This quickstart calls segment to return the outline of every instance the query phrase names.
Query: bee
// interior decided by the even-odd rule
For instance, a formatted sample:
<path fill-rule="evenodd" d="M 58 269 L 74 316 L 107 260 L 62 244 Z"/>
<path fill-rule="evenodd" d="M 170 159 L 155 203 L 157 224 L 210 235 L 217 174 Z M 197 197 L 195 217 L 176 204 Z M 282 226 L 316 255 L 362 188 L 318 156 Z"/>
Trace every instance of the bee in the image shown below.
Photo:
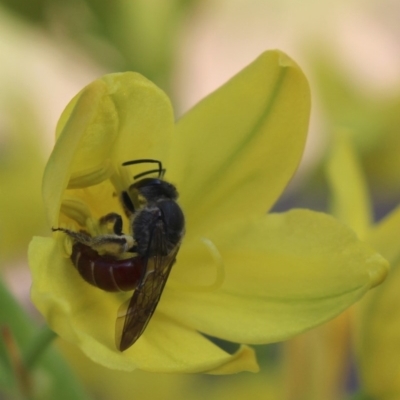
<path fill-rule="evenodd" d="M 116 323 L 116 346 L 120 351 L 124 351 L 134 344 L 146 328 L 158 304 L 172 267 L 175 262 L 185 230 L 185 220 L 183 212 L 177 202 L 178 194 L 175 186 L 163 179 L 165 172 L 160 161 L 151 159 L 141 159 L 124 162 L 122 166 L 145 163 L 156 163 L 159 168 L 149 170 L 134 176 L 134 183 L 121 193 L 120 198 L 123 208 L 130 221 L 130 234 L 124 234 L 121 214 L 109 213 L 99 220 L 100 225 L 112 224 L 113 233 L 93 237 L 85 232 L 77 232 L 63 228 L 53 228 L 53 231 L 62 231 L 74 239 L 70 258 L 74 266 L 85 281 L 103 290 L 112 292 L 134 290 L 132 297 L 119 308 Z M 147 176 L 155 173 L 159 176 L 153 178 Z M 130 253 L 132 257 L 121 257 Z"/>

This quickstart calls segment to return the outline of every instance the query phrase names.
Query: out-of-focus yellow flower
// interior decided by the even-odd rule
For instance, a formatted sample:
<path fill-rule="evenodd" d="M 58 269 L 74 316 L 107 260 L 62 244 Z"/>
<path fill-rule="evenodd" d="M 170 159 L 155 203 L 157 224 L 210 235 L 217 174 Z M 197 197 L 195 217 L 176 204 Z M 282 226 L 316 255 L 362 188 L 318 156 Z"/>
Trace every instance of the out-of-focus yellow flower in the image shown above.
<path fill-rule="evenodd" d="M 241 400 L 248 397 L 254 400 L 270 400 L 283 399 L 281 381 L 274 368 L 264 368 L 257 374 L 246 373 L 224 376 L 219 376 L 192 374 L 178 374 L 152 373 L 138 370 L 133 372 L 111 370 L 93 362 L 89 359 L 75 346 L 62 340 L 58 340 L 58 344 L 67 360 L 71 363 L 74 369 L 89 393 L 93 394 L 95 398 L 100 397 L 105 400 L 117 399 L 122 400 L 129 400 L 138 397 L 142 400 L 200 400 L 205 398 L 212 400 L 236 399 Z"/>
<path fill-rule="evenodd" d="M 137 397 L 143 400 L 162 400 L 191 399 L 188 390 L 196 375 L 186 374 L 177 374 L 153 373 L 137 370 L 133 372 L 120 371 L 107 368 L 100 365 L 87 358 L 77 347 L 72 344 L 62 340 L 57 341 L 58 346 L 79 377 L 81 381 L 94 398 L 100 398 L 106 400 L 116 399 L 121 400 L 130 400 Z"/>
<path fill-rule="evenodd" d="M 387 280 L 381 289 L 373 291 L 362 303 L 358 329 L 358 351 L 361 380 L 366 392 L 374 398 L 381 400 L 394 400 L 400 398 L 400 316 L 398 311 L 400 306 L 400 247 L 398 238 L 400 234 L 400 208 L 398 208 L 378 224 L 368 238 L 387 258 L 391 262 L 392 268 Z"/>
<path fill-rule="evenodd" d="M 0 118 L 1 129 L 0 134 L 0 181 L 1 185 L 0 204 L 0 265 L 7 266 L 11 259 L 26 257 L 26 248 L 34 233 L 45 231 L 45 216 L 44 209 L 40 194 L 41 177 L 45 160 L 41 153 L 40 144 L 38 137 L 39 125 L 31 107 L 22 96 L 11 93 L 7 97 L 7 101 L 1 98 L 0 102 L 3 112 Z"/>
<path fill-rule="evenodd" d="M 328 170 L 338 217 L 354 228 L 358 235 L 376 248 L 390 262 L 392 267 L 391 272 L 382 286 L 371 291 L 356 307 L 353 314 L 353 334 L 355 341 L 362 390 L 368 395 L 375 399 L 388 400 L 400 398 L 400 317 L 398 312 L 400 305 L 400 208 L 398 207 L 377 224 L 373 225 L 371 206 L 365 179 L 352 145 L 351 136 L 347 131 L 338 132 L 335 136 Z"/>
<path fill-rule="evenodd" d="M 295 337 L 284 343 L 284 366 L 282 370 L 283 380 L 282 385 L 286 393 L 281 397 L 287 400 L 335 400 L 345 398 L 347 378 L 349 371 L 349 356 L 348 352 L 350 343 L 350 321 L 351 307 L 332 320 L 316 328 Z"/>
<path fill-rule="evenodd" d="M 266 215 L 292 176 L 301 158 L 306 137 L 310 105 L 309 88 L 303 73 L 291 59 L 278 50 L 264 54 L 224 85 L 193 108 L 175 126 L 171 105 L 164 93 L 139 74 L 127 73 L 108 75 L 90 84 L 73 99 L 62 115 L 57 128 L 57 141 L 44 175 L 43 195 L 51 227 L 66 226 L 90 231 L 99 218 L 111 212 L 123 213 L 117 194 L 132 183 L 132 171 L 120 165 L 129 159 L 160 159 L 167 170 L 165 178 L 177 186 L 186 219 L 186 235 L 159 305 L 145 332 L 134 345 L 122 353 L 116 350 L 114 342 L 114 323 L 119 305 L 130 295 L 110 294 L 88 285 L 72 266 L 66 244 L 66 235 L 60 233 L 51 238 L 35 237 L 30 246 L 30 263 L 33 277 L 32 298 L 54 331 L 69 342 L 75 343 L 93 360 L 108 367 L 123 370 L 141 369 L 156 372 L 203 372 L 222 374 L 257 369 L 254 353 L 244 345 L 232 356 L 205 338 L 204 334 L 239 343 L 257 344 L 283 340 L 334 317 L 384 279 L 387 271 L 387 262 L 370 247 L 358 240 L 352 231 L 325 214 L 302 210 Z"/>

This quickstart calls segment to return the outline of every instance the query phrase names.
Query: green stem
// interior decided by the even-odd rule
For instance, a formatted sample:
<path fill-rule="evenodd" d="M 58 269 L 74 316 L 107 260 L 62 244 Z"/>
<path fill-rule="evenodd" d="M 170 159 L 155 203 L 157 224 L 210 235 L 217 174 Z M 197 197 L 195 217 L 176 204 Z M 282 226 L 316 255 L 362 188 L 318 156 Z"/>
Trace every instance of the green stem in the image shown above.
<path fill-rule="evenodd" d="M 57 336 L 46 324 L 39 330 L 34 338 L 30 342 L 26 350 L 23 358 L 27 369 L 30 370 L 33 368 L 42 355 Z"/>

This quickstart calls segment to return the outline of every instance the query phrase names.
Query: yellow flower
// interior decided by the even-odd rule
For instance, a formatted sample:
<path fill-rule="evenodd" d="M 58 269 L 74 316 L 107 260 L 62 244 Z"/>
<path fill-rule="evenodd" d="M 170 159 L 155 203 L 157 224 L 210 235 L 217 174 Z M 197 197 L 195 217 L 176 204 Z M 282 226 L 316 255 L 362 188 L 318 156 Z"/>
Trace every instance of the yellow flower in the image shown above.
<path fill-rule="evenodd" d="M 400 306 L 400 247 L 399 243 L 400 231 L 400 207 L 396 208 L 381 221 L 373 225 L 372 220 L 372 209 L 367 184 L 352 142 L 352 132 L 342 130 L 335 134 L 328 166 L 330 184 L 333 188 L 335 211 L 336 215 L 355 230 L 359 236 L 376 248 L 391 264 L 391 272 L 383 285 L 370 292 L 356 307 L 352 315 L 353 339 L 358 363 L 361 387 L 364 393 L 374 399 L 398 399 L 400 395 L 400 319 L 398 311 Z"/>
<path fill-rule="evenodd" d="M 357 348 L 359 359 L 361 381 L 367 393 L 377 399 L 400 399 L 400 366 L 399 362 L 400 352 L 400 317 L 398 312 L 400 305 L 400 295 L 399 291 L 400 279 L 400 247 L 398 238 L 400 234 L 400 207 L 397 207 L 394 211 L 378 224 L 374 228 L 368 236 L 368 242 L 374 244 L 391 263 L 391 272 L 384 284 L 379 290 L 375 290 L 362 302 L 359 319 Z"/>
<path fill-rule="evenodd" d="M 265 53 L 181 118 L 175 126 L 171 105 L 164 93 L 141 75 L 130 72 L 105 76 L 84 88 L 66 108 L 57 127 L 57 141 L 44 174 L 43 195 L 51 226 L 94 232 L 98 219 L 111 212 L 124 213 L 117 195 L 132 184 L 134 175 L 144 171 L 136 166 L 123 167 L 121 163 L 136 159 L 160 159 L 166 169 L 165 179 L 175 184 L 180 194 L 179 202 L 186 217 L 186 234 L 160 302 L 145 332 L 133 346 L 121 353 L 114 346 L 114 326 L 118 308 L 131 294 L 111 294 L 91 286 L 81 278 L 69 259 L 70 245 L 68 236 L 59 232 L 52 238 L 33 238 L 29 253 L 33 279 L 32 298 L 52 329 L 69 342 L 75 343 L 93 360 L 107 367 L 124 370 L 141 369 L 156 372 L 205 372 L 218 374 L 257 369 L 254 353 L 245 344 L 232 356 L 206 338 L 203 334 L 238 343 L 257 344 L 283 340 L 334 317 L 384 279 L 387 269 L 387 262 L 371 248 L 357 239 L 353 232 L 329 216 L 307 210 L 296 210 L 280 214 L 264 214 L 277 199 L 291 178 L 300 160 L 306 139 L 310 105 L 309 87 L 303 73 L 293 61 L 278 50 Z M 125 232 L 128 233 L 128 219 L 123 215 Z"/>

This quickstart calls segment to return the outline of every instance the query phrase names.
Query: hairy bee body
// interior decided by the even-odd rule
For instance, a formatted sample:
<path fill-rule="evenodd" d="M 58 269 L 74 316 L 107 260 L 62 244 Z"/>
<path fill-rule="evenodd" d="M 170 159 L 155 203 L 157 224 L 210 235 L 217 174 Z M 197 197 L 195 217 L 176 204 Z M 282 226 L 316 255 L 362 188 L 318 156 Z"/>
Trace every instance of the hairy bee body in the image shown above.
<path fill-rule="evenodd" d="M 141 159 L 124 162 L 122 166 L 146 163 L 157 163 L 158 169 L 145 171 L 133 177 L 135 182 L 119 194 L 123 209 L 130 222 L 129 233 L 123 234 L 122 216 L 112 211 L 100 218 L 99 225 L 103 227 L 112 224 L 113 233 L 92 236 L 84 231 L 75 231 L 60 227 L 51 230 L 63 232 L 73 239 L 71 261 L 83 279 L 90 284 L 105 291 L 113 292 L 134 290 L 131 298 L 119 307 L 116 322 L 116 346 L 121 351 L 126 350 L 136 342 L 145 330 L 157 306 L 178 253 L 185 230 L 185 217 L 177 202 L 178 194 L 176 187 L 162 178 L 165 172 L 160 161 L 149 159 Z M 157 172 L 158 178 L 143 177 Z"/>

